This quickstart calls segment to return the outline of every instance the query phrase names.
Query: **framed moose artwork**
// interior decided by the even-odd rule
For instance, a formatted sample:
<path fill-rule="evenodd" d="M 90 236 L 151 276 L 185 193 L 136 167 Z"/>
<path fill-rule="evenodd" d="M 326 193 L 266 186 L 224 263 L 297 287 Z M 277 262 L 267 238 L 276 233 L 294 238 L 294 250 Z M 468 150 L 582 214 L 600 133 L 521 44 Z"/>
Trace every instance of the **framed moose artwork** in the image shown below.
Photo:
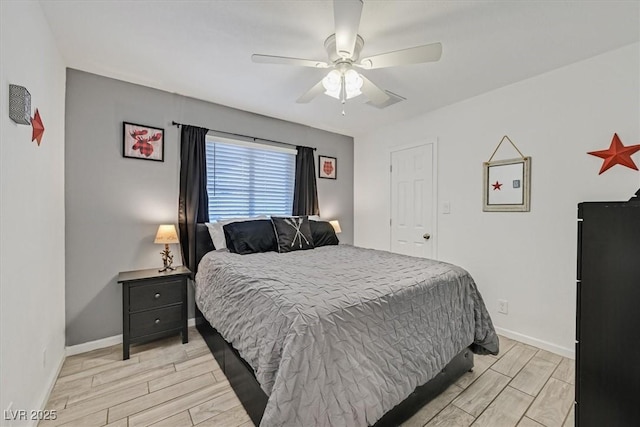
<path fill-rule="evenodd" d="M 123 125 L 123 157 L 164 162 L 164 129 L 124 122 Z"/>

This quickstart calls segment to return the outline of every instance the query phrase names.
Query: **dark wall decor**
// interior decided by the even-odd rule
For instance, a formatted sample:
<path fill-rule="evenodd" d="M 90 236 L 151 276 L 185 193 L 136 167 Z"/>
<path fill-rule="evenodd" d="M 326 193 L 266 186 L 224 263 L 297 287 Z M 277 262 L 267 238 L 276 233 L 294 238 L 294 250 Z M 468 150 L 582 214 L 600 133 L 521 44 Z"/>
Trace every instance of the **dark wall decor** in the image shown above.
<path fill-rule="evenodd" d="M 32 141 L 36 141 L 38 146 L 40 146 L 45 129 L 38 109 L 36 108 L 35 114 L 33 118 L 31 118 L 31 97 L 30 93 L 25 87 L 17 85 L 9 84 L 9 116 L 15 123 L 25 125 L 32 125 Z"/>
<path fill-rule="evenodd" d="M 337 159 L 334 157 L 319 155 L 319 178 L 332 179 L 337 179 Z"/>
<path fill-rule="evenodd" d="M 22 86 L 10 84 L 9 87 L 9 116 L 17 124 L 29 125 L 31 122 L 31 96 L 28 90 Z"/>
<path fill-rule="evenodd" d="M 157 128 L 125 122 L 123 122 L 123 157 L 143 159 L 145 160 L 164 161 L 164 129 Z"/>

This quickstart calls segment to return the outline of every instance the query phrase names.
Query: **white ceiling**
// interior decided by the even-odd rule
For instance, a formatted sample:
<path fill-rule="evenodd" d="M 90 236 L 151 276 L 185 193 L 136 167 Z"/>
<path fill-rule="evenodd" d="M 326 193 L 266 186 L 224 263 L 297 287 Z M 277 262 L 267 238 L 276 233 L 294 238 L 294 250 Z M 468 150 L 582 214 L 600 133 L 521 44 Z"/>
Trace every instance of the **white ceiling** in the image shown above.
<path fill-rule="evenodd" d="M 333 31 L 333 8 L 330 0 L 314 1 L 76 1 L 40 0 L 67 66 L 73 68 L 352 136 L 368 133 L 389 123 L 437 109 L 441 107 L 640 40 L 640 1 L 381 1 L 365 0 L 359 33 L 365 41 L 362 57 L 439 41 L 444 45 L 440 62 L 362 72 L 381 87 L 406 97 L 405 101 L 380 110 L 367 105 L 363 96 L 348 101 L 344 118 L 338 101 L 323 94 L 308 104 L 297 104 L 295 100 L 323 77 L 327 70 L 251 63 L 251 53 L 328 60 L 322 43 Z"/>

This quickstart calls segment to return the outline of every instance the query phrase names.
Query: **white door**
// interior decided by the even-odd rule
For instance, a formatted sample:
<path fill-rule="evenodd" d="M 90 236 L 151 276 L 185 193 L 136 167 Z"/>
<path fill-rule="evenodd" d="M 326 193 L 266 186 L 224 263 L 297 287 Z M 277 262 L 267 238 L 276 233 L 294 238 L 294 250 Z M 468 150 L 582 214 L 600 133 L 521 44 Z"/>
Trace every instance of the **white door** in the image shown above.
<path fill-rule="evenodd" d="M 436 258 L 434 241 L 435 225 L 434 205 L 435 201 L 434 186 L 434 144 L 427 144 L 415 147 L 391 152 L 391 251 L 416 257 Z"/>

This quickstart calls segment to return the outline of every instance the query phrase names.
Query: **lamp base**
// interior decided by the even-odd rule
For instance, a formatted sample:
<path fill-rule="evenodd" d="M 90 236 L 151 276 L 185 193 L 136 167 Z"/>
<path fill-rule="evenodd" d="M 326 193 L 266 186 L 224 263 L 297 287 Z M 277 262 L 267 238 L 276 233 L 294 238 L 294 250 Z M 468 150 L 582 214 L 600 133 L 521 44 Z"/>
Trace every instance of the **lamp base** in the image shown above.
<path fill-rule="evenodd" d="M 161 269 L 157 271 L 161 272 L 172 271 L 176 269 L 175 267 L 172 267 L 173 257 L 169 248 L 169 244 L 165 244 L 165 249 L 161 252 L 163 264 L 165 266 Z"/>

